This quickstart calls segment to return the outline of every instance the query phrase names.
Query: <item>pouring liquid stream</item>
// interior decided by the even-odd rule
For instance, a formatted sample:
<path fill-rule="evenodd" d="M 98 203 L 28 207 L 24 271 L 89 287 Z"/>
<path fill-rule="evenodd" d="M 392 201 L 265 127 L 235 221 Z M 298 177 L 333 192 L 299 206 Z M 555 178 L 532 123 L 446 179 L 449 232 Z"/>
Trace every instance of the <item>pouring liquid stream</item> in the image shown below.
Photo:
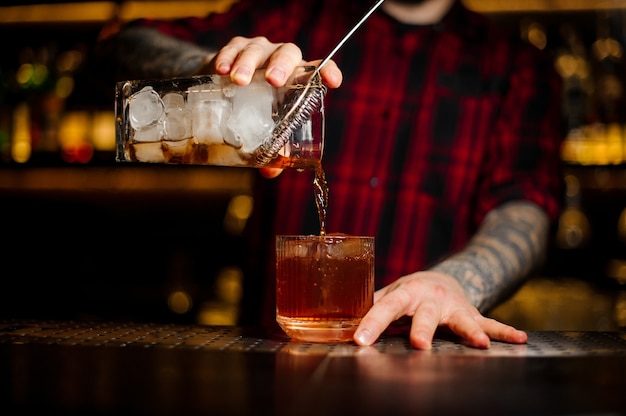
<path fill-rule="evenodd" d="M 315 170 L 315 175 L 313 183 L 314 185 L 314 191 L 315 201 L 318 213 L 320 226 L 320 236 L 326 235 L 326 223 L 328 204 L 329 189 L 323 168 L 320 162 Z"/>
<path fill-rule="evenodd" d="M 328 205 L 329 188 L 321 162 L 315 167 L 314 190 L 315 201 L 318 213 L 320 226 L 320 236 L 326 235 L 326 224 Z M 333 49 L 320 63 L 315 70 L 313 76 L 309 79 L 313 79 L 321 69 L 343 45 L 352 35 L 385 0 L 377 0 L 369 10 L 364 15 L 340 41 Z"/>

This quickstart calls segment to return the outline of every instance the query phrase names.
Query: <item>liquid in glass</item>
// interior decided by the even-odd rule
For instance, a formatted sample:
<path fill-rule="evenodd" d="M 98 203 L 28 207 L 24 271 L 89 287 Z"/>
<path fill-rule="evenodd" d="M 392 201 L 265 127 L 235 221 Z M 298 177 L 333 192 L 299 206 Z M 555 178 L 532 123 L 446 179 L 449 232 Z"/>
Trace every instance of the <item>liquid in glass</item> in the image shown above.
<path fill-rule="evenodd" d="M 307 342 L 347 342 L 352 341 L 354 333 L 362 318 L 373 304 L 374 282 L 374 237 L 351 236 L 342 234 L 329 234 L 317 236 L 277 236 L 276 295 L 276 311 L 278 324 L 292 340 Z"/>

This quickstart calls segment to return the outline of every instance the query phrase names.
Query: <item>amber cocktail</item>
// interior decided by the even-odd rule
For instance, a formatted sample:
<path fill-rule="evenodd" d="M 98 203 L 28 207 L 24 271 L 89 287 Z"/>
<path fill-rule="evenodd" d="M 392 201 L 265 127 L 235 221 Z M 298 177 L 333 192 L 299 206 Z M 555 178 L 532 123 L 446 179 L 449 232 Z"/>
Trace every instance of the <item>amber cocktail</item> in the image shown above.
<path fill-rule="evenodd" d="M 276 243 L 277 254 L 276 275 L 276 318 L 279 325 L 289 337 L 296 341 L 311 342 L 347 342 L 352 341 L 354 333 L 362 318 L 373 304 L 374 282 L 374 237 L 339 235 L 330 234 L 321 236 L 285 235 L 277 236 Z"/>

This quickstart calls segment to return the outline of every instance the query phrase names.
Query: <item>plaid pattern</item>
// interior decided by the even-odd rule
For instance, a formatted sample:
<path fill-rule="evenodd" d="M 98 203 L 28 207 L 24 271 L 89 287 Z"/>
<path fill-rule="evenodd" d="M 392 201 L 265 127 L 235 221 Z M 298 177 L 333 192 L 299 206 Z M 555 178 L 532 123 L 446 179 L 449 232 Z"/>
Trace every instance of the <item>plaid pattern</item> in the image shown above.
<path fill-rule="evenodd" d="M 327 128 L 323 162 L 330 188 L 327 231 L 376 236 L 377 287 L 388 284 L 399 277 L 424 268 L 465 245 L 490 210 L 504 202 L 520 198 L 536 202 L 555 220 L 560 209 L 561 183 L 559 151 L 561 138 L 560 81 L 553 71 L 551 57 L 517 41 L 508 39 L 479 15 L 468 11 L 458 2 L 440 25 L 418 27 L 399 24 L 378 9 L 334 57 L 344 74 L 344 84 L 339 89 L 329 91 L 326 101 Z M 357 1 L 335 0 L 260 1 L 240 0 L 227 14 L 169 22 L 144 22 L 171 34 L 203 44 L 222 45 L 234 35 L 264 35 L 273 41 L 291 41 L 302 47 L 306 59 L 323 58 L 370 6 Z M 256 209 L 270 238 L 277 233 L 319 233 L 319 224 L 313 196 L 312 172 L 285 171 L 277 180 L 261 180 L 259 186 L 275 193 L 275 198 L 259 198 L 256 203 L 275 202 L 271 209 Z M 271 251 L 258 256 L 269 259 L 274 245 L 266 240 L 258 245 Z M 274 229 L 270 227 L 269 219 L 277 219 Z"/>

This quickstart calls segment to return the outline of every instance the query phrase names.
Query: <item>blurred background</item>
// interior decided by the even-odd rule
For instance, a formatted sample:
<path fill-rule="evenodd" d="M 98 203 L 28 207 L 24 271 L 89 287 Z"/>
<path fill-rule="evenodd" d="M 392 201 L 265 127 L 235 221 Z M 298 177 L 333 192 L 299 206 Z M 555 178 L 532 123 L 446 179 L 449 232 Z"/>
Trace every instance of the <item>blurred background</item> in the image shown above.
<path fill-rule="evenodd" d="M 241 270 L 242 231 L 254 205 L 250 192 L 257 172 L 242 168 L 116 164 L 115 160 L 114 85 L 106 86 L 91 56 L 95 42 L 108 26 L 141 17 L 176 17 L 202 15 L 229 7 L 235 0 L 181 1 L 4 1 L 0 7 L 0 37 L 4 46 L 0 58 L 0 229 L 3 243 L 0 253 L 0 316 L 72 319 L 118 319 L 209 324 L 236 324 L 245 277 Z M 463 0 L 468 7 L 490 15 L 507 30 L 550 52 L 565 87 L 561 108 L 568 136 L 561 150 L 567 203 L 551 245 L 547 265 L 509 300 L 492 312 L 493 316 L 528 330 L 613 330 L 626 327 L 626 56 L 626 0 Z"/>

